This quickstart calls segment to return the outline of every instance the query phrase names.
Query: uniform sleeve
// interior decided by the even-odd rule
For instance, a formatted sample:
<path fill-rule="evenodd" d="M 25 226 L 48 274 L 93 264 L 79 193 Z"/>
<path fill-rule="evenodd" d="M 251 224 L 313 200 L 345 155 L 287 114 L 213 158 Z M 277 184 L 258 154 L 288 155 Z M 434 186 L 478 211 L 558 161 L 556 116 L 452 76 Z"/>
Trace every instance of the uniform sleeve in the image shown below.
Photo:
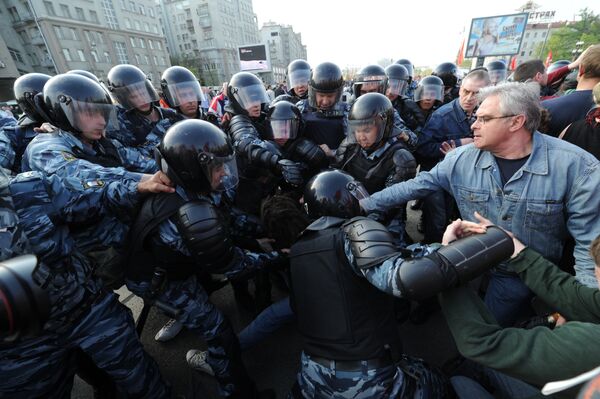
<path fill-rule="evenodd" d="M 115 146 L 123 162 L 125 168 L 130 171 L 142 173 L 154 173 L 158 171 L 155 159 L 149 156 L 149 148 L 140 147 L 129 147 L 125 146 L 118 141 L 113 139 L 112 142 Z"/>
<path fill-rule="evenodd" d="M 407 147 L 411 152 L 415 151 L 417 147 L 418 141 L 417 135 L 407 126 L 394 108 L 394 130 L 393 135 L 397 134 L 404 133 L 408 136 L 408 140 L 406 142 Z"/>
<path fill-rule="evenodd" d="M 32 253 L 29 247 L 29 243 L 24 230 L 19 224 L 19 219 L 12 200 L 8 184 L 8 175 L 0 167 L 0 261 L 7 260 L 16 256 Z"/>

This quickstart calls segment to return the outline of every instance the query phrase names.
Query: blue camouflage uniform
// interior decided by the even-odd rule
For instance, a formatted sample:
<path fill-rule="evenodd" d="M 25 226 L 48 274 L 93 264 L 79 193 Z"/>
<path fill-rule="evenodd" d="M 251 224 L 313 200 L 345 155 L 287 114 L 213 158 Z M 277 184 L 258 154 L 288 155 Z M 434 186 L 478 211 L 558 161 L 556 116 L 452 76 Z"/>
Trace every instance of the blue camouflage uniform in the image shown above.
<path fill-rule="evenodd" d="M 448 382 L 438 374 L 429 370 L 422 361 L 402 356 L 399 361 L 379 368 L 368 368 L 366 358 L 362 363 L 362 370 L 353 371 L 337 370 L 335 360 L 327 366 L 314 360 L 304 351 L 301 357 L 301 368 L 290 396 L 294 398 L 314 398 L 318 399 L 333 398 L 442 398 Z M 341 262 L 348 265 L 355 275 L 365 279 L 372 285 L 383 292 L 398 297 L 403 297 L 405 293 L 399 284 L 398 277 L 405 258 L 399 254 L 389 257 L 383 263 L 369 268 L 359 267 L 355 261 L 351 246 L 351 241 L 344 234 L 343 249 L 347 262 Z M 344 220 L 332 217 L 322 217 L 311 224 L 306 230 L 322 231 L 340 226 Z M 425 246 L 415 245 L 410 247 L 413 257 L 425 256 L 436 250 L 439 246 Z M 304 241 L 301 239 L 292 247 L 290 255 L 292 260 L 299 254 L 294 252 L 296 246 Z M 304 254 L 312 251 L 316 254 L 321 251 L 310 245 Z M 353 291 L 343 283 L 339 283 L 347 293 Z M 422 376 L 415 378 L 414 369 L 422 371 Z M 325 348 L 331 343 L 321 342 Z M 292 287 L 294 280 L 294 273 L 292 269 Z M 320 265 L 315 265 L 314 270 L 320 269 Z M 430 382 L 424 383 L 424 376 Z M 299 324 L 302 320 L 297 315 Z M 324 243 L 324 237 L 319 240 Z M 324 249 L 329 244 L 323 244 Z"/>
<path fill-rule="evenodd" d="M 248 394 L 253 384 L 249 379 L 242 362 L 237 338 L 226 318 L 210 301 L 206 292 L 198 280 L 196 273 L 202 271 L 202 259 L 196 261 L 176 225 L 175 216 L 171 215 L 160 223 L 148 237 L 152 251 L 152 261 L 141 261 L 134 249 L 134 256 L 138 259 L 135 267 L 131 261 L 127 281 L 127 287 L 138 296 L 147 297 L 154 266 L 159 266 L 167 270 L 167 282 L 156 299 L 181 311 L 176 319 L 190 330 L 200 335 L 206 343 L 208 348 L 207 362 L 211 367 L 219 384 L 220 395 L 227 396 L 242 393 Z M 249 277 L 252 273 L 264 267 L 271 261 L 278 257 L 277 253 L 258 254 L 236 248 L 237 256 L 231 267 L 223 274 L 230 280 Z M 224 214 L 230 214 L 229 201 L 224 194 L 213 194 L 208 197 L 188 193 L 178 186 L 176 193 L 169 195 L 180 197 L 175 199 L 180 204 L 196 199 L 204 199 L 209 201 Z M 241 216 L 237 215 L 228 224 L 229 231 L 235 230 Z M 131 232 L 138 237 L 136 226 Z M 144 215 L 144 207 L 139 216 Z"/>
<path fill-rule="evenodd" d="M 32 121 L 26 117 L 22 117 L 17 124 L 11 124 L 4 126 L 0 129 L 0 167 L 11 170 L 15 174 L 21 172 L 21 160 L 27 146 L 38 133 L 33 130 L 41 124 Z"/>
<path fill-rule="evenodd" d="M 414 94 L 418 86 L 418 82 L 417 82 L 414 80 L 413 80 L 408 87 L 405 96 L 411 99 L 414 99 Z"/>
<path fill-rule="evenodd" d="M 31 251 L 36 254 L 40 263 L 34 275 L 34 280 L 48 289 L 51 307 L 50 317 L 37 337 L 10 343 L 0 343 L 0 396 L 8 398 L 40 397 L 61 398 L 70 396 L 74 373 L 73 352 L 77 347 L 89 355 L 97 366 L 109 374 L 121 389 L 132 397 L 164 398 L 168 396 L 168 388 L 162 379 L 157 365 L 145 352 L 136 335 L 131 314 L 118 300 L 115 294 L 103 292 L 100 282 L 91 275 L 91 266 L 75 245 L 69 234 L 67 223 L 83 221 L 90 217 L 99 216 L 119 205 L 109 199 L 115 183 L 100 187 L 84 188 L 81 181 L 75 178 L 62 180 L 55 176 L 45 177 L 38 173 L 30 172 L 19 175 L 0 191 L 0 242 L 12 244 L 0 249 L 2 257 L 21 254 L 28 249 L 24 247 L 23 232 L 28 237 Z M 0 186 L 8 180 L 0 175 Z M 11 197 L 15 211 L 9 209 Z"/>
<path fill-rule="evenodd" d="M 106 131 L 106 137 L 119 141 L 126 148 L 134 152 L 139 152 L 142 156 L 154 160 L 154 149 L 161 141 L 169 127 L 173 124 L 184 119 L 182 115 L 179 115 L 175 110 L 152 106 L 158 111 L 160 118 L 157 122 L 153 122 L 138 113 L 135 109 L 129 110 L 125 110 L 122 106 L 117 106 L 117 115 L 119 128 Z"/>

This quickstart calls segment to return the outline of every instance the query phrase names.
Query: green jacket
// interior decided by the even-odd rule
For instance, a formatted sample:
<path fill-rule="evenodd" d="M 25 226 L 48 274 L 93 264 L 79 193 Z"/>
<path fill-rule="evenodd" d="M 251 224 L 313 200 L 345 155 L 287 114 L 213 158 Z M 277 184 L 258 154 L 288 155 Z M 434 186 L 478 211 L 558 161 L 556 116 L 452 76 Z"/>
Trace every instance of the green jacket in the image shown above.
<path fill-rule="evenodd" d="M 467 287 L 460 287 L 440 294 L 441 306 L 460 353 L 467 358 L 541 388 L 547 382 L 570 378 L 596 367 L 600 364 L 600 303 L 600 290 L 587 287 L 576 281 L 574 277 L 562 271 L 533 250 L 527 248 L 516 258 L 509 263 L 528 287 L 545 302 L 556 308 L 568 322 L 554 330 L 544 327 L 538 327 L 528 330 L 516 328 L 501 328 L 474 291 Z M 573 397 L 573 391 L 565 391 L 565 397 Z"/>

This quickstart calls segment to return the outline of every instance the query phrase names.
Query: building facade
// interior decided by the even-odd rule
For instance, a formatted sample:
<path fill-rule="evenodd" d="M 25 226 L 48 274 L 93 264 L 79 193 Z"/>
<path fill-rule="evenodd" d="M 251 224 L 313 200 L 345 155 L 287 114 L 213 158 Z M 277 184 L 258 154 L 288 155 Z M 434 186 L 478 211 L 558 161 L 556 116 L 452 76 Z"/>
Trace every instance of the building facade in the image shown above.
<path fill-rule="evenodd" d="M 22 74 L 30 72 L 39 72 L 53 75 L 75 69 L 88 70 L 103 80 L 112 66 L 123 63 L 133 64 L 140 67 L 158 85 L 162 71 L 170 66 L 170 62 L 165 39 L 160 28 L 155 6 L 139 0 L 5 0 L 0 8 L 0 31 L 2 38 L 0 45 L 0 60 L 7 68 L 0 68 L 0 79 L 5 78 L 4 69 L 10 72 L 7 80 L 14 79 Z"/>
<path fill-rule="evenodd" d="M 252 0 L 161 0 L 158 7 L 160 21 L 168 44 L 169 52 L 175 59 L 184 60 L 183 64 L 194 66 L 204 84 L 216 86 L 227 80 L 239 70 L 237 47 L 243 45 L 260 43 L 256 16 L 253 11 Z"/>
<path fill-rule="evenodd" d="M 289 63 L 296 59 L 307 59 L 307 51 L 306 46 L 302 44 L 301 33 L 294 33 L 292 26 L 278 24 L 270 21 L 263 25 L 260 31 L 262 42 L 268 45 L 269 52 L 272 70 L 271 82 L 267 83 L 277 83 L 285 81 L 286 77 L 286 69 Z"/>

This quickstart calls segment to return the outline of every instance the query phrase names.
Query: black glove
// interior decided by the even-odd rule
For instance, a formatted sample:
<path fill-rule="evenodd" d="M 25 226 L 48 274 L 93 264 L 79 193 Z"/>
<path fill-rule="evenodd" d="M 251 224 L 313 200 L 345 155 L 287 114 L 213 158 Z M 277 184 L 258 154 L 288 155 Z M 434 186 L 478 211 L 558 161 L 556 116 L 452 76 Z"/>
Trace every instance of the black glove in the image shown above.
<path fill-rule="evenodd" d="M 283 177 L 286 182 L 292 186 L 297 187 L 303 185 L 303 180 L 302 173 L 303 165 L 300 163 L 285 159 L 278 160 L 277 166 Z"/>

